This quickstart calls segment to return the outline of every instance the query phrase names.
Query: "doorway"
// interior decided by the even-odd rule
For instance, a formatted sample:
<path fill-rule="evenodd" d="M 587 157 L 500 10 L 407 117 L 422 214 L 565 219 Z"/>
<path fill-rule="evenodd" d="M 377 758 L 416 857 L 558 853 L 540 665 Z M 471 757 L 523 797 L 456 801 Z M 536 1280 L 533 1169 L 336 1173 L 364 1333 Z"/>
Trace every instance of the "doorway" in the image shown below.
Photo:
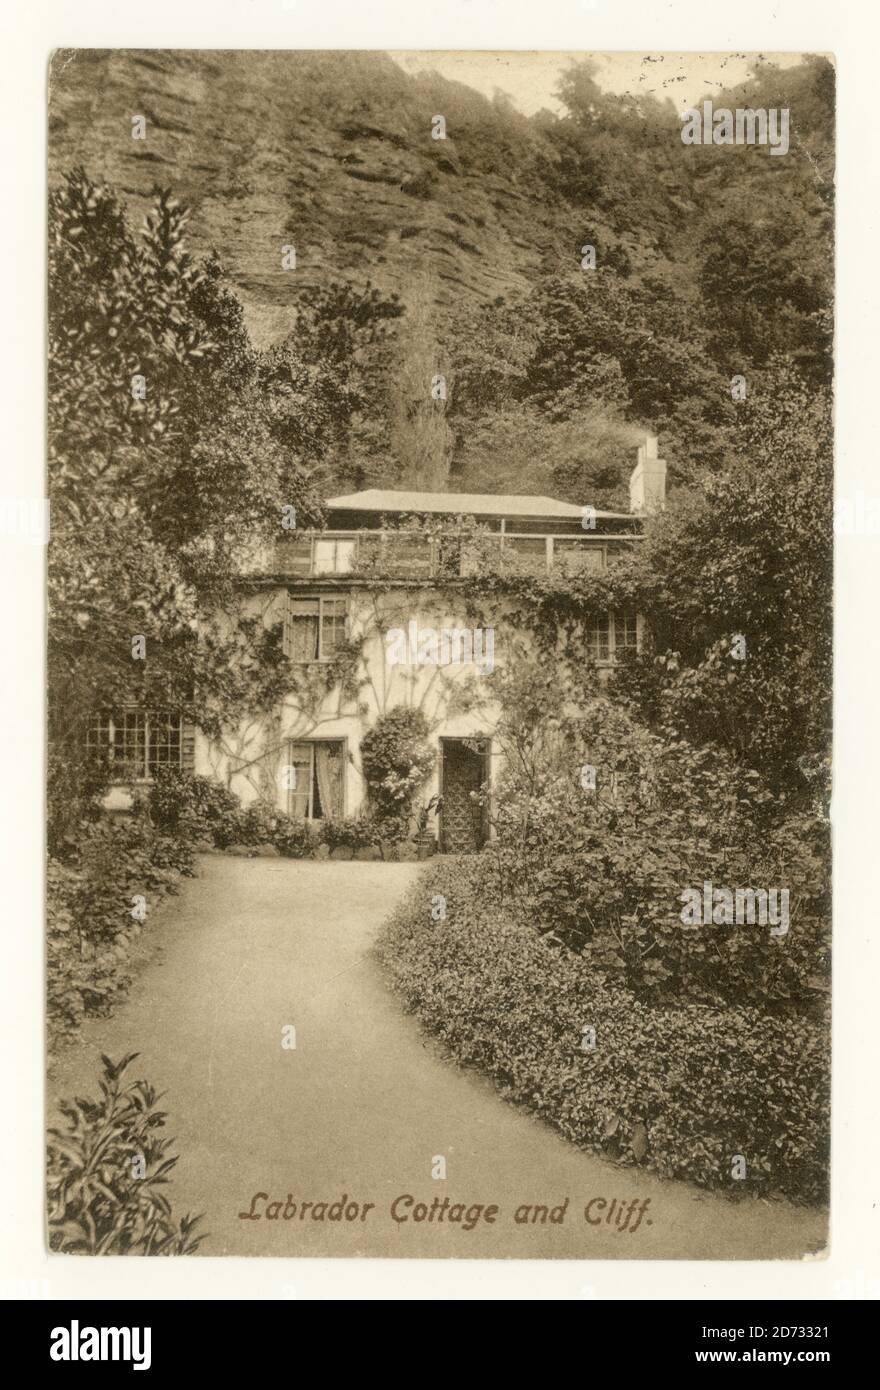
<path fill-rule="evenodd" d="M 442 798 L 440 814 L 440 848 L 443 853 L 473 853 L 480 849 L 488 837 L 488 805 L 482 805 L 474 796 L 489 779 L 490 744 L 488 738 L 441 738 L 440 794 Z"/>

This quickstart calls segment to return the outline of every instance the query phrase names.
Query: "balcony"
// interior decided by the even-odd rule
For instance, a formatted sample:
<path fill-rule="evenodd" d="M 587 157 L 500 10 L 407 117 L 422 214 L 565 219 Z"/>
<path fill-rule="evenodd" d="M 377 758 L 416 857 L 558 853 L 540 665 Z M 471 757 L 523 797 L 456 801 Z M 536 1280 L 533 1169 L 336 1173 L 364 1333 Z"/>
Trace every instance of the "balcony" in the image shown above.
<path fill-rule="evenodd" d="M 276 572 L 290 577 L 353 576 L 421 579 L 466 576 L 488 562 L 493 572 L 514 575 L 578 574 L 602 572 L 607 566 L 610 558 L 638 538 L 630 534 L 622 537 L 588 535 L 518 534 L 511 532 L 450 533 L 429 536 L 406 530 L 306 532 L 280 541 L 276 544 Z"/>

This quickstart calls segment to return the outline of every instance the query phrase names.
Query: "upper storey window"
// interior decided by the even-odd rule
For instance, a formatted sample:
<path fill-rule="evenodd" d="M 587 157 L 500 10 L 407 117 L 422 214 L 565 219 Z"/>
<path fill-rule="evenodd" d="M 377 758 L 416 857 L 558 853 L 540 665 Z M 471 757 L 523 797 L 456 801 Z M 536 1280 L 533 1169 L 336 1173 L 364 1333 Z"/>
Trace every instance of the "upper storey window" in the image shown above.
<path fill-rule="evenodd" d="M 365 530 L 355 533 L 316 533 L 291 536 L 278 543 L 276 554 L 277 571 L 293 576 L 341 576 L 356 572 L 394 577 L 452 576 L 473 573 L 483 555 L 503 572 L 571 575 L 605 570 L 612 555 L 618 553 L 634 539 L 629 536 L 620 538 L 533 533 L 483 532 L 470 538 L 454 531 L 430 535 L 404 528 Z"/>
<path fill-rule="evenodd" d="M 284 652 L 293 662 L 304 663 L 333 660 L 345 639 L 347 606 L 345 599 L 328 596 L 296 597 L 289 594 L 284 639 Z"/>
<path fill-rule="evenodd" d="M 326 538 L 318 536 L 313 540 L 312 571 L 315 575 L 348 573 L 353 568 L 356 558 L 357 538 Z"/>

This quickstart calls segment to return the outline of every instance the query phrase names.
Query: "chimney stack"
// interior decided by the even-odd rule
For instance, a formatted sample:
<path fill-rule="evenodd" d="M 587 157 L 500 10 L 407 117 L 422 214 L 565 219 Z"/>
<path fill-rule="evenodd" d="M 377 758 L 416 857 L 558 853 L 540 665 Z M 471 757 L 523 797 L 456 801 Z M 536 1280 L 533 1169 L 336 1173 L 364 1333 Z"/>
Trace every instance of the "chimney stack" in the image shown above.
<path fill-rule="evenodd" d="M 638 448 L 637 463 L 630 479 L 630 509 L 632 513 L 644 515 L 654 514 L 664 509 L 666 488 L 666 461 L 657 457 L 657 436 L 647 432 L 645 439 L 645 443 Z"/>

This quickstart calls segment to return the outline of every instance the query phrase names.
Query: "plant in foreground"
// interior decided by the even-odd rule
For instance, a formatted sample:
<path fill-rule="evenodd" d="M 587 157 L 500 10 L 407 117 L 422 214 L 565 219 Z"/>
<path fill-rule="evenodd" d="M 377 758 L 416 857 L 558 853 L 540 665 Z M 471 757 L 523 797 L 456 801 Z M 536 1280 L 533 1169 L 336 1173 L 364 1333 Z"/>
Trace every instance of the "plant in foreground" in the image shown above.
<path fill-rule="evenodd" d="M 48 1220 L 50 1248 L 61 1253 L 115 1255 L 165 1255 L 194 1253 L 206 1235 L 193 1233 L 201 1217 L 186 1216 L 175 1221 L 168 1198 L 161 1190 L 179 1157 L 167 1155 L 173 1139 L 160 1137 L 167 1115 L 155 1108 L 159 1097 L 144 1079 L 122 1086 L 121 1076 L 138 1054 L 134 1053 L 115 1063 L 102 1053 L 101 1100 L 79 1098 L 59 1104 L 68 1124 L 66 1130 L 50 1129 L 47 1159 Z"/>

